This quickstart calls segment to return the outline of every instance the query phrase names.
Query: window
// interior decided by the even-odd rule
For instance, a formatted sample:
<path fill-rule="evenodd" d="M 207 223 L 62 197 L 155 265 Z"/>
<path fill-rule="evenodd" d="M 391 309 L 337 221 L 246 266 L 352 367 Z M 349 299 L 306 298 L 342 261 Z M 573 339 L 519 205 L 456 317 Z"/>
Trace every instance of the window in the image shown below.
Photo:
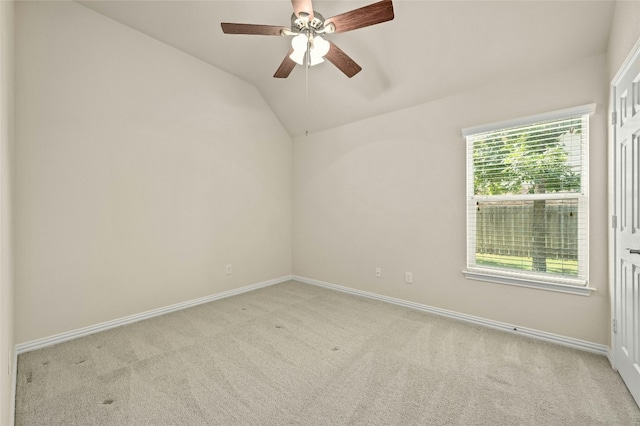
<path fill-rule="evenodd" d="M 595 109 L 593 104 L 531 117 L 463 130 L 467 145 L 467 265 L 465 275 L 469 278 L 582 294 L 590 294 L 588 283 L 588 119 Z"/>

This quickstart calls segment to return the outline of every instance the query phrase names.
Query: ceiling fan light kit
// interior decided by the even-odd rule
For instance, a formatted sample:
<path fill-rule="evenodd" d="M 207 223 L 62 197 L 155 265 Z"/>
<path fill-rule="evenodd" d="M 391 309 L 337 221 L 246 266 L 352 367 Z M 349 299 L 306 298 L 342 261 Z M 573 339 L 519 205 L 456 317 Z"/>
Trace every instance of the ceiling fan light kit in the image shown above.
<path fill-rule="evenodd" d="M 324 62 L 324 56 L 330 51 L 330 44 L 319 35 L 312 36 L 304 34 L 297 34 L 292 40 L 293 53 L 289 56 L 293 61 L 300 65 L 304 65 L 305 61 L 310 67 L 320 63 Z"/>
<path fill-rule="evenodd" d="M 334 65 L 350 78 L 359 72 L 362 68 L 332 42 L 324 39 L 322 35 L 350 31 L 361 28 L 392 20 L 394 15 L 392 0 L 384 0 L 326 19 L 319 13 L 314 11 L 311 0 L 292 0 L 294 12 L 291 18 L 291 28 L 279 26 L 236 23 L 221 23 L 222 29 L 225 34 L 269 35 L 293 36 L 292 47 L 273 76 L 277 78 L 287 78 L 296 64 L 303 65 L 307 68 L 322 63 L 326 59 Z"/>

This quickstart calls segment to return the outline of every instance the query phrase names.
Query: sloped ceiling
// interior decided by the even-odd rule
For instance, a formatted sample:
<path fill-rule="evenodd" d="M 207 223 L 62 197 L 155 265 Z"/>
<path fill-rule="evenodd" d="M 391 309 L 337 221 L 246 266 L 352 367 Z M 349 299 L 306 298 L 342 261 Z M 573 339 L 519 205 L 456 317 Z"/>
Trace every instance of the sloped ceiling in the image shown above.
<path fill-rule="evenodd" d="M 283 125 L 292 136 L 315 132 L 444 97 L 514 75 L 524 76 L 561 66 L 581 58 L 606 52 L 614 7 L 614 1 L 428 1 L 394 0 L 395 20 L 346 33 L 326 36 L 362 66 L 363 70 L 350 80 L 327 61 L 310 69 L 307 76 L 303 67 L 298 65 L 287 80 L 272 77 L 290 47 L 290 37 L 272 36 L 224 35 L 219 22 L 238 22 L 290 26 L 291 2 L 287 0 L 235 1 L 122 1 L 79 1 L 85 6 L 228 72 L 254 85 L 261 93 Z M 327 18 L 369 4 L 374 1 L 314 0 L 314 9 Z"/>

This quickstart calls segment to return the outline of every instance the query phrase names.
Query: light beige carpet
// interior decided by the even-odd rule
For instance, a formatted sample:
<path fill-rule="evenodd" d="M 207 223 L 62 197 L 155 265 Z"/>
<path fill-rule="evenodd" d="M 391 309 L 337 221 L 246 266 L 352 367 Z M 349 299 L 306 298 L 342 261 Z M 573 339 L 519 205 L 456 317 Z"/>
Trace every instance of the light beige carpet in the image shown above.
<path fill-rule="evenodd" d="M 640 425 L 640 412 L 620 378 L 604 357 L 436 316 L 385 303 L 296 282 L 287 282 L 20 355 L 18 361 L 16 425 L 509 425 Z"/>

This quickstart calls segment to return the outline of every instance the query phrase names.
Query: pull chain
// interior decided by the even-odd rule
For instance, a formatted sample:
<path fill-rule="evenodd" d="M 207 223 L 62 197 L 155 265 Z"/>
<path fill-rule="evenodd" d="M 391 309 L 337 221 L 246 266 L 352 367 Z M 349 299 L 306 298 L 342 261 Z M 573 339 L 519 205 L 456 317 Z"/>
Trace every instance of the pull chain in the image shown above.
<path fill-rule="evenodd" d="M 305 131 L 305 135 L 308 136 L 309 132 L 308 128 L 309 120 L 309 65 L 305 66 L 305 126 L 306 130 Z"/>
<path fill-rule="evenodd" d="M 311 58 L 310 56 L 311 44 L 311 40 L 309 36 L 307 43 L 307 50 L 305 56 L 305 136 L 309 136 L 309 129 L 308 131 L 309 123 L 309 74 L 310 62 Z"/>

